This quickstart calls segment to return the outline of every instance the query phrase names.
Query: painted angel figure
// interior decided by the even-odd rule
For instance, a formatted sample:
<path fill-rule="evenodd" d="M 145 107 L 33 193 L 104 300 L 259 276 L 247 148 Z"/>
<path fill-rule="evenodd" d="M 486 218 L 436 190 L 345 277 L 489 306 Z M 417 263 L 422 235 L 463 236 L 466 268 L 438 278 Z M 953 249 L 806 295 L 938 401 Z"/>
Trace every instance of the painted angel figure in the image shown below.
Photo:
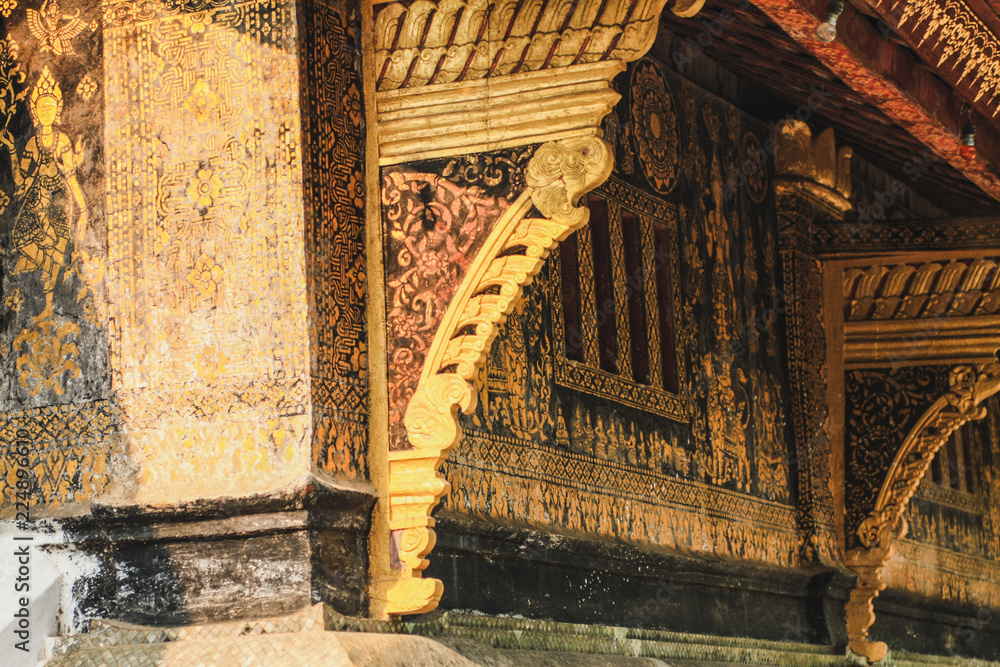
<path fill-rule="evenodd" d="M 27 13 L 27 20 L 29 28 L 34 37 L 41 43 L 41 52 L 50 49 L 59 55 L 75 53 L 71 44 L 71 40 L 82 32 L 88 25 L 86 20 L 80 16 L 79 8 L 74 14 L 68 15 L 62 14 L 57 0 L 45 0 L 38 11 L 28 8 Z"/>
<path fill-rule="evenodd" d="M 17 257 L 14 274 L 40 271 L 45 297 L 45 307 L 35 320 L 40 321 L 51 316 L 54 291 L 61 272 L 66 263 L 71 227 L 76 246 L 80 247 L 87 228 L 88 216 L 83 193 L 76 177 L 76 168 L 87 145 L 79 138 L 74 145 L 69 136 L 53 127 L 59 120 L 63 104 L 62 93 L 49 68 L 45 67 L 29 98 L 29 107 L 36 130 L 19 155 L 7 127 L 0 131 L 0 144 L 8 148 L 16 191 L 12 238 Z"/>

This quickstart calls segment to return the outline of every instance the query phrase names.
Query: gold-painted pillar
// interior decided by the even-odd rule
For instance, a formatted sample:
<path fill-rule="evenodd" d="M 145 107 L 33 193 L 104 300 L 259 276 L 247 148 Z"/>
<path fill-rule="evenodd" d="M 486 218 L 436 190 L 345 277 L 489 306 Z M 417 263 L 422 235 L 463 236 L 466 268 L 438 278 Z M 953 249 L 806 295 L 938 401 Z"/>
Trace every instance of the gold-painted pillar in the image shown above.
<path fill-rule="evenodd" d="M 114 392 L 121 406 L 133 476 L 120 479 L 115 496 L 131 502 L 160 502 L 257 493 L 274 489 L 316 470 L 352 480 L 365 478 L 366 349 L 364 345 L 363 144 L 362 97 L 348 43 L 357 38 L 347 9 L 317 2 L 259 1 L 204 4 L 203 11 L 187 11 L 188 3 L 105 3 L 105 26 L 110 330 Z"/>

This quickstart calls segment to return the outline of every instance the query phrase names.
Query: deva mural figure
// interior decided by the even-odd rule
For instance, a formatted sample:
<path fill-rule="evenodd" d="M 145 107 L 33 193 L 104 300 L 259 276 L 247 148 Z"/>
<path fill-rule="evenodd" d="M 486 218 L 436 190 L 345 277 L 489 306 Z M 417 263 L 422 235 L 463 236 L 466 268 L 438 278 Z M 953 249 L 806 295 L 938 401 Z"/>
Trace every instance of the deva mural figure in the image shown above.
<path fill-rule="evenodd" d="M 74 146 L 69 136 L 54 127 L 60 120 L 63 104 L 62 91 L 46 66 L 29 98 L 29 108 L 37 131 L 27 142 L 21 154 L 17 153 L 12 136 L 6 126 L 0 133 L 0 144 L 9 150 L 14 183 L 16 187 L 12 239 L 17 258 L 14 274 L 40 271 L 46 306 L 34 320 L 41 321 L 51 317 L 54 292 L 61 272 L 65 266 L 71 231 L 76 248 L 81 246 L 88 222 L 87 209 L 82 190 L 76 178 L 76 166 L 82 158 L 86 143 L 79 138 Z"/>

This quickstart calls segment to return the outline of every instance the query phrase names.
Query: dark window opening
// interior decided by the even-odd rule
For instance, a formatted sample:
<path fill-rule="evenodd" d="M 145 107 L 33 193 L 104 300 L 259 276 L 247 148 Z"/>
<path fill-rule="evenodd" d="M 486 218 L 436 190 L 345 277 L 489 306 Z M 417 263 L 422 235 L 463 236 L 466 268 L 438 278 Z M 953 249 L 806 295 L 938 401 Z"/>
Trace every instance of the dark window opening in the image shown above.
<path fill-rule="evenodd" d="M 626 276 L 626 283 L 632 369 L 634 381 L 643 384 L 649 384 L 649 356 L 645 312 L 645 279 L 642 268 L 642 253 L 641 234 L 637 217 L 629 211 L 623 211 L 621 220 Z"/>
<path fill-rule="evenodd" d="M 641 385 L 654 385 L 674 394 L 679 393 L 676 345 L 673 317 L 673 285 L 671 249 L 675 241 L 665 220 L 643 217 L 637 211 L 592 192 L 586 197 L 590 215 L 588 233 L 576 233 L 562 242 L 560 251 L 565 352 L 567 359 L 583 363 Z"/>
<path fill-rule="evenodd" d="M 595 194 L 589 194 L 588 199 L 593 250 L 595 291 L 596 297 L 599 361 L 601 369 L 611 373 L 618 373 L 618 352 L 615 323 L 615 299 L 613 289 L 613 277 L 611 259 L 610 232 L 608 222 L 608 207 L 605 199 Z"/>
<path fill-rule="evenodd" d="M 656 281 L 661 351 L 662 375 L 663 388 L 673 393 L 678 393 L 676 352 L 674 336 L 672 304 L 671 275 L 668 230 L 660 225 L 655 225 L 655 251 Z"/>
<path fill-rule="evenodd" d="M 579 273 L 577 263 L 577 234 L 573 234 L 560 245 L 560 258 L 566 353 L 567 358 L 580 362 L 584 361 L 584 356 L 581 309 L 579 286 Z"/>

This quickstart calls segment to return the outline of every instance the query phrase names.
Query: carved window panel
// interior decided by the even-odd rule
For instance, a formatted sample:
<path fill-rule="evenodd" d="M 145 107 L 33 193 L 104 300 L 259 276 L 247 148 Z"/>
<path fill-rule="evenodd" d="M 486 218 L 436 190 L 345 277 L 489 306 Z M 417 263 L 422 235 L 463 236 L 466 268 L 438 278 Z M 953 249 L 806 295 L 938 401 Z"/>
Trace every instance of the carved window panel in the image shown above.
<path fill-rule="evenodd" d="M 975 471 L 979 464 L 979 448 L 983 445 L 981 435 L 976 422 L 968 422 L 955 431 L 944 446 L 938 450 L 924 479 L 919 492 L 921 498 L 967 511 L 978 513 L 982 511 L 981 500 L 977 496 L 978 488 Z"/>
<path fill-rule="evenodd" d="M 562 306 L 554 317 L 560 349 L 556 361 L 556 380 L 561 385 L 682 421 L 689 419 L 689 402 L 679 389 L 684 386 L 679 369 L 674 304 L 679 302 L 679 286 L 674 265 L 678 254 L 676 210 L 671 205 L 635 189 L 612 177 L 606 184 L 589 195 L 590 224 L 563 242 L 557 257 L 561 282 Z"/>

